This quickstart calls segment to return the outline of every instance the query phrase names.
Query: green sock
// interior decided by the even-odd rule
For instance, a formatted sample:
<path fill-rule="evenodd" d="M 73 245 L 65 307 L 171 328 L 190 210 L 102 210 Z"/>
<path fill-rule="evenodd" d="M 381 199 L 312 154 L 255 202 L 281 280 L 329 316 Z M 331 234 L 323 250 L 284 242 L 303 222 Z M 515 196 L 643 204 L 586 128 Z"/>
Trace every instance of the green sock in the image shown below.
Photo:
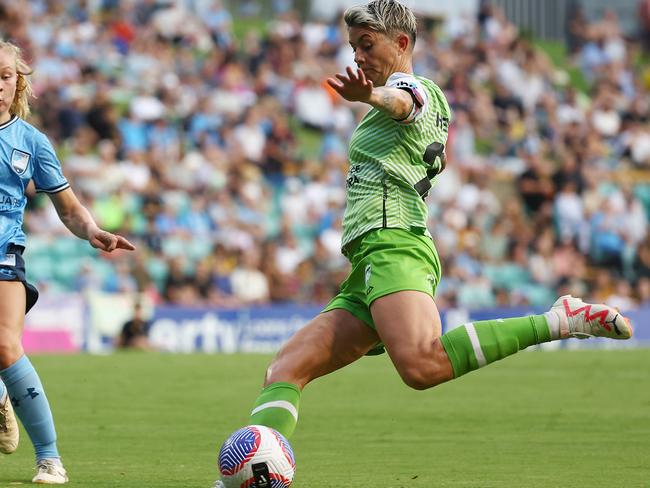
<path fill-rule="evenodd" d="M 472 371 L 513 354 L 530 346 L 551 340 L 551 333 L 545 315 L 537 315 L 524 317 L 483 321 L 465 324 L 448 332 L 441 337 L 442 344 L 452 364 L 455 378 Z"/>
<path fill-rule="evenodd" d="M 295 428 L 298 418 L 298 413 L 301 390 L 296 386 L 292 384 L 283 382 L 276 382 L 264 388 L 262 392 L 255 402 L 254 407 L 251 413 L 250 425 L 263 425 L 275 429 L 287 438 L 291 436 Z"/>

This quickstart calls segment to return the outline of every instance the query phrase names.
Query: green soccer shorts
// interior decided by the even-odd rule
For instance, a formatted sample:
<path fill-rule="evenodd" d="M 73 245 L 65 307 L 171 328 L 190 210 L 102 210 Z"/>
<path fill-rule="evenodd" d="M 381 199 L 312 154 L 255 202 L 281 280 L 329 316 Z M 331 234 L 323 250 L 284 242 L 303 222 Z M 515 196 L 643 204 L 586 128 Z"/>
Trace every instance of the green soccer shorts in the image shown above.
<path fill-rule="evenodd" d="M 376 331 L 370 311 L 370 307 L 374 300 L 392 293 L 408 290 L 421 291 L 433 297 L 441 276 L 441 265 L 432 239 L 425 235 L 406 230 L 389 228 L 372 230 L 348 244 L 344 250 L 352 266 L 351 272 L 341 285 L 339 294 L 334 297 L 322 311 L 326 312 L 335 309 L 345 309 Z"/>

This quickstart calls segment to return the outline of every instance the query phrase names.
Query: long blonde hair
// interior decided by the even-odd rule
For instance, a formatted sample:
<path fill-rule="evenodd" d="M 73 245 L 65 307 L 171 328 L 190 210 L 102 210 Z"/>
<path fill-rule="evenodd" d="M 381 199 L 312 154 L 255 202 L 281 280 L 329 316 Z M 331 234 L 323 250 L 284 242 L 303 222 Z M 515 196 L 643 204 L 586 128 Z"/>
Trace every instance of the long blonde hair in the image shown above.
<path fill-rule="evenodd" d="M 14 114 L 23 119 L 25 119 L 30 113 L 29 98 L 33 96 L 31 81 L 28 77 L 33 71 L 23 58 L 21 49 L 16 45 L 11 42 L 0 40 L 0 50 L 5 50 L 10 52 L 14 55 L 16 62 L 16 70 L 17 74 L 16 91 L 12 104 L 9 110 L 10 114 Z"/>

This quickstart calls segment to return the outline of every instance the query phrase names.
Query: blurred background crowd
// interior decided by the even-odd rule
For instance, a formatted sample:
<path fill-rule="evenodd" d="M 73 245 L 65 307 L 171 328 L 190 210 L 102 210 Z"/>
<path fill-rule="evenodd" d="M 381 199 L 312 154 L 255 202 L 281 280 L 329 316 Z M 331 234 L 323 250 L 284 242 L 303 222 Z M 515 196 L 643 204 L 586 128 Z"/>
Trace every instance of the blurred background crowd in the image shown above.
<path fill-rule="evenodd" d="M 140 248 L 133 256 L 99 254 L 62 228 L 47 197 L 31 197 L 26 214 L 28 275 L 44 291 L 146 292 L 156 303 L 226 307 L 274 302 L 324 303 L 335 293 L 349 266 L 339 251 L 347 169 L 346 142 L 368 106 L 347 103 L 332 92 L 323 81 L 354 61 L 340 13 L 328 19 L 307 15 L 303 3 L 290 0 L 223 2 L 216 0 L 34 0 L 27 2 L 0 0 L 0 32 L 21 46 L 34 71 L 35 100 L 31 122 L 52 138 L 74 190 L 104 228 L 130 237 Z M 626 308 L 650 301 L 650 70 L 650 2 L 640 1 L 637 33 L 624 35 L 614 12 L 590 20 L 576 7 L 567 24 L 568 49 L 561 57 L 511 24 L 497 6 L 483 0 L 477 14 L 448 21 L 422 16 L 414 57 L 416 74 L 431 78 L 442 87 L 454 112 L 448 140 L 448 165 L 428 199 L 431 229 L 444 270 L 437 298 L 439 305 L 475 308 L 526 304 L 547 306 L 562 292 Z"/>

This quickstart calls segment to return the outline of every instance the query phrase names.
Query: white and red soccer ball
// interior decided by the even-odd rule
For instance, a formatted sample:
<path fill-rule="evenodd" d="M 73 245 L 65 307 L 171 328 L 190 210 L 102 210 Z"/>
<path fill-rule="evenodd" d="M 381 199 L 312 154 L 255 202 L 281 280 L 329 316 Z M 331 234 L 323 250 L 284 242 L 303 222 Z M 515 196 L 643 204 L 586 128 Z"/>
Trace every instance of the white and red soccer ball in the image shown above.
<path fill-rule="evenodd" d="M 295 458 L 291 447 L 287 439 L 278 432 L 268 427 L 259 425 L 249 425 L 236 431 L 225 441 L 220 450 L 218 458 L 218 465 L 222 482 L 226 488 L 257 488 L 261 486 L 271 488 L 290 488 L 295 472 Z"/>

